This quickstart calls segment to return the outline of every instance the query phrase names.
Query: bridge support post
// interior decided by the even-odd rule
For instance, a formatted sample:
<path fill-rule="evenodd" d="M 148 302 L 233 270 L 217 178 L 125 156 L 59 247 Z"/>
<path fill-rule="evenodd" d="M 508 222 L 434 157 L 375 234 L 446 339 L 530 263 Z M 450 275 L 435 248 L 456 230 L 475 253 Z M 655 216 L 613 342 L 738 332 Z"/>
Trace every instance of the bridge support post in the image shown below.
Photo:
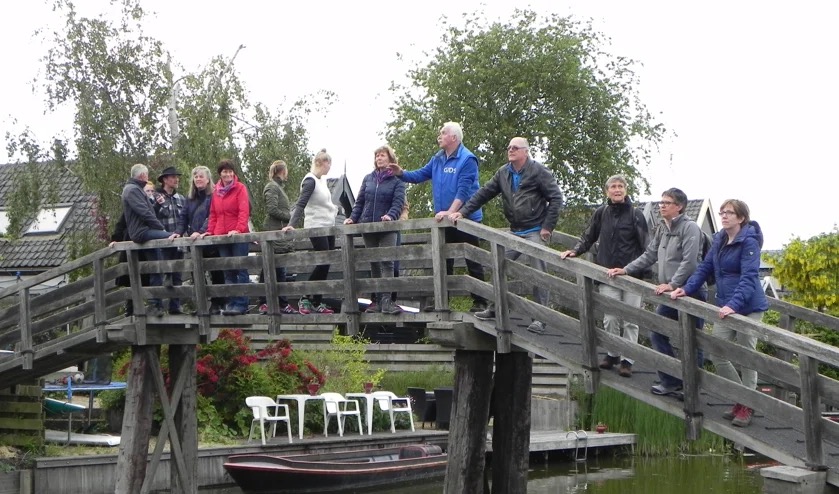
<path fill-rule="evenodd" d="M 149 353 L 157 351 L 156 346 L 133 346 L 127 381 L 125 409 L 117 462 L 116 483 L 115 492 L 127 494 L 140 494 L 146 474 L 149 441 L 152 422 L 152 388 L 153 384 L 149 364 L 153 361 Z"/>
<path fill-rule="evenodd" d="M 170 374 L 172 382 L 183 382 L 183 390 L 180 401 L 175 411 L 174 421 L 176 428 L 175 433 L 180 438 L 184 464 L 187 470 L 187 485 L 181 481 L 176 468 L 170 468 L 171 493 L 192 494 L 197 492 L 197 456 L 198 444 L 197 421 L 197 377 L 196 372 L 197 350 L 196 345 L 169 345 Z"/>
<path fill-rule="evenodd" d="M 761 475 L 763 478 L 763 488 L 762 492 L 765 494 L 821 494 L 825 492 L 826 484 L 826 471 L 814 471 L 798 467 L 786 466 L 776 466 L 761 469 Z"/>
<path fill-rule="evenodd" d="M 484 494 L 484 473 L 486 446 L 486 434 L 492 384 L 493 351 L 481 351 L 456 350 L 454 359 L 455 363 L 455 379 L 448 446 L 448 459 L 444 492 L 451 494 L 469 493 Z"/>
<path fill-rule="evenodd" d="M 493 492 L 502 493 L 527 493 L 531 415 L 532 358 L 526 352 L 513 352 L 506 354 L 497 354 L 492 409 L 494 416 L 492 435 L 493 456 L 492 481 Z"/>

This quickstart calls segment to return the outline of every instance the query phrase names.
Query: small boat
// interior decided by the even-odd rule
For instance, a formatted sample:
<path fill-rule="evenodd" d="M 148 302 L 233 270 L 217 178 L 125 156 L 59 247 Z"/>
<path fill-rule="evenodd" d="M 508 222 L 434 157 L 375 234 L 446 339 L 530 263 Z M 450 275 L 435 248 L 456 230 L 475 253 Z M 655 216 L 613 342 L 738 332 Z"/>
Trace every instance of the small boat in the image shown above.
<path fill-rule="evenodd" d="M 392 448 L 371 450 L 359 450 L 335 453 L 291 455 L 286 456 L 263 454 L 243 454 L 230 456 L 223 467 L 246 494 L 306 494 L 339 492 L 376 486 L 392 485 L 442 477 L 445 475 L 447 456 L 438 445 L 418 444 Z"/>

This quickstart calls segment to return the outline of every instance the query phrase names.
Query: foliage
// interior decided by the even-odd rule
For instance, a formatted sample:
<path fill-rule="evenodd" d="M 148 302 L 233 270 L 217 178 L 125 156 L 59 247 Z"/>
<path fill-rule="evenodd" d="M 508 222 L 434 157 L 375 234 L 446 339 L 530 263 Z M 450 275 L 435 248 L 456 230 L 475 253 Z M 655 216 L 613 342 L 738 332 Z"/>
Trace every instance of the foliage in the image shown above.
<path fill-rule="evenodd" d="M 765 254 L 763 259 L 774 265 L 773 274 L 790 293 L 788 297 L 789 301 L 817 311 L 839 316 L 839 227 L 835 226 L 832 232 L 815 236 L 807 240 L 793 239 L 780 254 L 774 256 Z"/>
<path fill-rule="evenodd" d="M 462 22 L 443 21 L 441 42 L 425 65 L 419 65 L 409 72 L 411 87 L 396 86 L 395 119 L 388 124 L 387 139 L 400 153 L 400 161 L 410 169 L 424 164 L 431 154 L 439 127 L 446 121 L 460 121 L 464 128 L 464 142 L 478 157 L 481 164 L 481 181 L 485 183 L 506 159 L 506 147 L 511 137 L 524 136 L 529 139 L 533 156 L 547 164 L 557 178 L 570 203 L 600 202 L 605 181 L 611 174 L 624 173 L 632 185 L 647 190 L 648 184 L 641 173 L 641 167 L 650 161 L 652 149 L 667 132 L 653 118 L 638 97 L 634 61 L 603 51 L 608 42 L 587 23 L 555 15 L 543 17 L 531 10 L 518 10 L 506 21 L 489 22 L 482 13 L 468 15 Z M 413 217 L 426 216 L 431 212 L 430 186 L 425 184 L 408 190 Z M 485 222 L 494 226 L 502 225 L 501 208 L 494 204 L 485 214 Z"/>
<path fill-rule="evenodd" d="M 340 335 L 336 329 L 333 333 L 331 344 L 328 350 L 302 352 L 303 355 L 319 368 L 323 370 L 327 383 L 321 383 L 324 390 L 342 393 L 362 391 L 364 382 L 372 382 L 377 386 L 386 372 L 382 369 L 372 370 L 366 356 L 366 346 L 371 342 L 363 338 Z"/>
<path fill-rule="evenodd" d="M 453 386 L 454 382 L 454 372 L 452 368 L 448 367 L 439 366 L 432 369 L 423 371 L 401 372 L 387 372 L 379 384 L 380 388 L 392 391 L 399 396 L 407 396 L 407 387 L 419 387 L 430 391 L 442 387 Z"/>
<path fill-rule="evenodd" d="M 239 176 L 253 195 L 253 223 L 261 227 L 264 211 L 261 193 L 268 167 L 275 159 L 284 159 L 290 164 L 291 179 L 298 181 L 309 168 L 308 139 L 305 125 L 308 114 L 330 103 L 331 93 L 299 99 L 287 111 L 271 110 L 247 100 L 247 90 L 235 71 L 232 58 L 215 57 L 201 70 L 176 78 L 173 71 L 180 70 L 160 41 L 144 34 L 143 25 L 147 15 L 139 0 L 112 0 L 111 5 L 120 10 L 118 19 L 112 22 L 108 16 L 87 17 L 81 16 L 72 0 L 52 0 L 53 10 L 64 20 L 61 29 L 42 34 L 49 47 L 43 59 L 43 76 L 33 81 L 45 90 L 48 112 L 69 104 L 74 110 L 73 146 L 77 156 L 70 156 L 65 143 L 56 139 L 52 152 L 62 169 L 79 177 L 85 190 L 93 195 L 100 243 L 107 240 L 109 225 L 121 213 L 121 191 L 131 165 L 139 162 L 149 164 L 152 180 L 166 166 L 176 166 L 183 174 L 182 193 L 189 188 L 191 167 L 202 164 L 213 170 L 220 159 L 229 158 L 240 164 Z M 10 216 L 17 221 L 14 226 L 32 215 L 39 202 L 32 184 L 53 184 L 53 180 L 30 180 L 28 175 L 21 178 L 19 200 L 11 205 Z M 24 154 L 30 162 L 43 161 L 44 155 L 27 129 L 17 137 L 6 134 L 10 154 Z M 289 194 L 297 196 L 296 188 L 289 188 Z"/>
<path fill-rule="evenodd" d="M 590 417 L 591 422 L 583 424 L 583 428 L 590 429 L 593 424 L 602 423 L 607 425 L 610 432 L 631 432 L 636 434 L 637 441 L 635 452 L 643 456 L 672 455 L 680 453 L 696 453 L 712 451 L 719 453 L 727 451 L 728 448 L 723 438 L 707 431 L 696 441 L 687 441 L 684 436 L 684 421 L 633 398 L 606 387 L 601 387 L 594 398 Z"/>

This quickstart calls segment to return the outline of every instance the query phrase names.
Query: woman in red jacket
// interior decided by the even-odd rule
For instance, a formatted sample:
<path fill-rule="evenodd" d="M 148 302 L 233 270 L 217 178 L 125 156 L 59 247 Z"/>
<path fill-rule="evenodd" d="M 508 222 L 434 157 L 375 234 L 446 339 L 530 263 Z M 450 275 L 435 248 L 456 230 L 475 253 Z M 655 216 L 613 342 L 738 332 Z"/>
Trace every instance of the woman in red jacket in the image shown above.
<path fill-rule="evenodd" d="M 246 186 L 239 181 L 236 175 L 234 166 L 231 160 L 222 160 L 217 169 L 221 180 L 216 186 L 211 203 L 207 231 L 205 235 L 236 235 L 250 232 L 248 226 L 250 211 L 249 195 Z M 220 244 L 218 246 L 219 257 L 248 256 L 248 242 Z M 243 296 L 228 297 L 226 309 L 222 313 L 226 315 L 240 315 L 246 313 L 248 309 L 248 296 Z M 243 284 L 249 282 L 247 269 L 229 269 L 224 271 L 225 284 Z"/>

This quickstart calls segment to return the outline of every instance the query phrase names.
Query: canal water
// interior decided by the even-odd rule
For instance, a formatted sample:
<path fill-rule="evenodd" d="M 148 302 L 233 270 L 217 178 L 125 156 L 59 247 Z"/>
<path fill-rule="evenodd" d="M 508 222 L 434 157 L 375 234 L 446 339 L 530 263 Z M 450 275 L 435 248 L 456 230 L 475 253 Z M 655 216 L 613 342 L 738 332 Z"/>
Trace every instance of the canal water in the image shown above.
<path fill-rule="evenodd" d="M 585 462 L 553 461 L 546 464 L 532 461 L 528 484 L 528 494 L 556 494 L 575 493 L 598 494 L 760 494 L 763 485 L 758 466 L 768 463 L 767 459 L 758 457 L 686 456 L 671 458 L 646 458 L 624 457 L 592 458 Z M 443 489 L 442 481 L 418 485 L 402 486 L 398 488 L 377 490 L 365 489 L 362 494 L 440 494 Z M 238 487 L 205 491 L 201 494 L 242 494 Z"/>

